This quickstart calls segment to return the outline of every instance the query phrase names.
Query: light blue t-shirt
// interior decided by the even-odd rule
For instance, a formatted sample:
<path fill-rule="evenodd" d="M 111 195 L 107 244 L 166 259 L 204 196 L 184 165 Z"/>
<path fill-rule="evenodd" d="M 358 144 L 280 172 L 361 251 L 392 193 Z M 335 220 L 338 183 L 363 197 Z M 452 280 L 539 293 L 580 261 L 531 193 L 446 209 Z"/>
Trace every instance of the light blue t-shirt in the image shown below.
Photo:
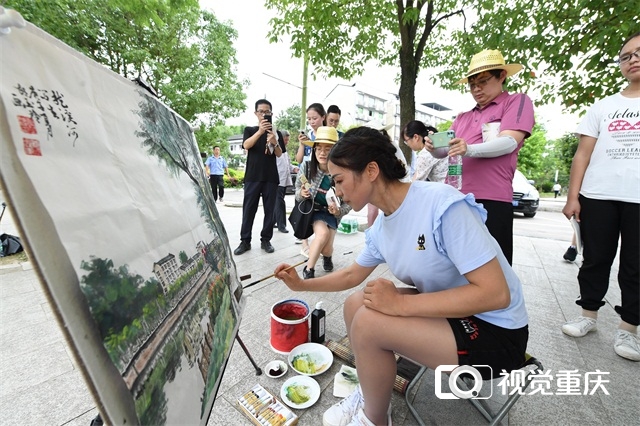
<path fill-rule="evenodd" d="M 498 244 L 485 227 L 486 211 L 481 205 L 476 203 L 472 194 L 464 195 L 450 186 L 440 183 L 419 181 L 412 183 L 405 199 L 398 209 L 389 216 L 379 215 L 371 228 L 366 231 L 365 247 L 355 262 L 364 267 L 372 267 L 386 262 L 393 275 L 403 283 L 414 285 L 420 293 L 435 292 L 468 284 L 464 274 L 476 269 L 497 257 L 507 281 L 511 296 L 511 302 L 508 308 L 476 314 L 478 318 L 501 327 L 511 329 L 521 328 L 529 323 L 524 301 L 521 283 L 504 256 Z"/>
<path fill-rule="evenodd" d="M 226 160 L 221 156 L 217 157 L 213 156 L 209 156 L 205 163 L 209 168 L 211 175 L 224 175 L 224 171 L 228 166 Z"/>

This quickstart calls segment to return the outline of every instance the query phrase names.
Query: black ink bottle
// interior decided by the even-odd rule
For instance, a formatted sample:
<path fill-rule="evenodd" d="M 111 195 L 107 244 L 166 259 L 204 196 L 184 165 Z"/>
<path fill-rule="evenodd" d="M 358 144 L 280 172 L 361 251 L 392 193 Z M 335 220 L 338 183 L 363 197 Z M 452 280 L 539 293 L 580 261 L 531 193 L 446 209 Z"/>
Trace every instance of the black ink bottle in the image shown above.
<path fill-rule="evenodd" d="M 323 343 L 325 339 L 325 312 L 322 308 L 322 302 L 318 302 L 311 316 L 311 341 L 315 343 Z"/>

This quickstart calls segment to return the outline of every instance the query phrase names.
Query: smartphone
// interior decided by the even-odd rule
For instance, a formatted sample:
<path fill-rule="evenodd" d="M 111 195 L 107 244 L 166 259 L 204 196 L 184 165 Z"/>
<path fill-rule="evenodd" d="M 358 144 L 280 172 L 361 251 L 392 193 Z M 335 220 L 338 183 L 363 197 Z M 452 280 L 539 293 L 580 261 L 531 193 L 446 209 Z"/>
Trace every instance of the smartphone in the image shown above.
<path fill-rule="evenodd" d="M 434 148 L 447 148 L 451 139 L 455 138 L 455 132 L 452 130 L 446 130 L 448 131 L 439 132 L 428 136 L 431 141 L 432 141 Z"/>
<path fill-rule="evenodd" d="M 300 129 L 299 132 L 300 135 L 306 136 L 305 130 L 304 129 Z"/>
<path fill-rule="evenodd" d="M 265 120 L 266 120 L 270 123 L 272 123 L 272 115 L 265 115 L 263 116 Z"/>
<path fill-rule="evenodd" d="M 341 204 L 334 191 L 333 188 L 329 188 L 331 189 L 328 189 L 325 196 L 328 203 L 335 203 L 335 205 L 339 208 Z"/>

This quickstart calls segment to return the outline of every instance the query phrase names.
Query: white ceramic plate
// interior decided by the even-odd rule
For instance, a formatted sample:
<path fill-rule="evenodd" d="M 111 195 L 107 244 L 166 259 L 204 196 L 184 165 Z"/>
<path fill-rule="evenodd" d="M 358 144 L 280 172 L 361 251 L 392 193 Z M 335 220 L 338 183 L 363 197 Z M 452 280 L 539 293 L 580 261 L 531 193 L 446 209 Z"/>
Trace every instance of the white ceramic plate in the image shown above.
<path fill-rule="evenodd" d="M 326 346 L 316 343 L 306 343 L 296 347 L 289 353 L 288 358 L 289 365 L 299 374 L 307 376 L 315 376 L 323 373 L 331 367 L 333 360 L 333 354 Z M 310 366 L 310 369 L 304 370 L 298 370 L 294 364 L 299 364 L 299 361 L 293 362 L 299 359 L 306 361 L 306 365 Z"/>
<path fill-rule="evenodd" d="M 285 381 L 281 389 L 280 395 L 283 402 L 290 407 L 296 409 L 302 409 L 310 407 L 318 401 L 320 394 L 320 387 L 317 381 L 311 377 L 301 375 L 299 376 L 295 376 Z M 288 394 L 289 387 L 296 387 L 299 392 L 308 396 L 310 398 L 302 403 L 296 403 L 290 400 Z"/>

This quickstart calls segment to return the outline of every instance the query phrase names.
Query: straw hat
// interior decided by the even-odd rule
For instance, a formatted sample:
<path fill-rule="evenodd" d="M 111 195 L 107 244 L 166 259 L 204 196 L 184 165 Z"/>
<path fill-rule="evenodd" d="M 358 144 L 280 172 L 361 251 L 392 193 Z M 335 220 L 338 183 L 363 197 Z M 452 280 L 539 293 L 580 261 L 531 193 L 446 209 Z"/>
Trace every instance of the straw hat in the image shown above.
<path fill-rule="evenodd" d="M 394 126 L 394 123 L 387 124 L 385 125 L 380 122 L 380 121 L 376 120 L 372 120 L 368 122 L 362 125 L 362 126 L 372 128 L 379 131 L 386 131 L 390 129 Z"/>
<path fill-rule="evenodd" d="M 506 64 L 503 56 L 499 50 L 484 50 L 472 56 L 466 76 L 455 83 L 458 84 L 466 84 L 469 77 L 482 72 L 497 69 L 502 69 L 507 71 L 507 77 L 514 75 L 523 69 L 522 64 Z"/>
<path fill-rule="evenodd" d="M 338 140 L 338 135 L 337 131 L 334 127 L 326 126 L 320 126 L 315 133 L 315 140 L 311 141 L 312 140 L 303 141 L 302 143 L 308 146 L 313 147 L 315 143 L 324 143 L 335 144 Z"/>

